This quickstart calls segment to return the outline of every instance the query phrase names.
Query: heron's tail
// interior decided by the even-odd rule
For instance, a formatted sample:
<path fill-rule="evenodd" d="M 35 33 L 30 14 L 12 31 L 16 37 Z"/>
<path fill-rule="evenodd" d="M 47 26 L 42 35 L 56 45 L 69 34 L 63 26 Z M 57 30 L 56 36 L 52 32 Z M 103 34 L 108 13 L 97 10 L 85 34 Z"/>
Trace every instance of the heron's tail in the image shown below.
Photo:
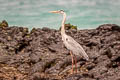
<path fill-rule="evenodd" d="M 81 45 L 80 47 L 81 51 L 81 54 L 88 62 L 89 58 L 87 54 L 82 47 Z"/>
<path fill-rule="evenodd" d="M 83 57 L 84 57 L 88 62 L 89 58 L 86 52 L 84 51 Z"/>

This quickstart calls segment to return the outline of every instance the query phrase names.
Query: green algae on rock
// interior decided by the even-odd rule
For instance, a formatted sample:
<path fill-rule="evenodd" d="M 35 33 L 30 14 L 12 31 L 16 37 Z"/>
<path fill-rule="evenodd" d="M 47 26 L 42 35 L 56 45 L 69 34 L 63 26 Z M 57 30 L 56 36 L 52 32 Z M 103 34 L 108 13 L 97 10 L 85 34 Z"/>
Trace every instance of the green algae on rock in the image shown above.
<path fill-rule="evenodd" d="M 67 24 L 65 24 L 65 26 L 67 30 L 72 29 L 76 29 L 77 31 L 77 26 L 73 25 L 69 23 Z"/>
<path fill-rule="evenodd" d="M 8 27 L 8 22 L 6 20 L 2 20 L 4 21 L 0 22 L 0 27 L 3 28 Z"/>

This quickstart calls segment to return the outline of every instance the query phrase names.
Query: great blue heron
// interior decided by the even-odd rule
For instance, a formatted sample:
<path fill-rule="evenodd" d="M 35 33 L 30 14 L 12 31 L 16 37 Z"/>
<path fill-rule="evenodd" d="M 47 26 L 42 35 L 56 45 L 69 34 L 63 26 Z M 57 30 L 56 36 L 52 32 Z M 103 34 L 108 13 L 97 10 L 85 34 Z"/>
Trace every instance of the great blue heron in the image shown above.
<path fill-rule="evenodd" d="M 67 35 L 65 32 L 65 24 L 66 18 L 66 14 L 63 10 L 59 10 L 57 11 L 50 11 L 50 13 L 59 13 L 63 15 L 63 17 L 61 31 L 62 40 L 65 46 L 69 51 L 70 49 L 70 54 L 72 58 L 72 74 L 73 72 L 73 66 L 75 63 L 76 74 L 77 72 L 77 63 L 76 65 L 77 62 L 76 55 L 81 56 L 82 56 L 87 60 L 90 58 L 88 56 L 80 44 L 75 41 L 72 37 Z M 75 59 L 74 60 L 74 58 L 75 58 Z"/>

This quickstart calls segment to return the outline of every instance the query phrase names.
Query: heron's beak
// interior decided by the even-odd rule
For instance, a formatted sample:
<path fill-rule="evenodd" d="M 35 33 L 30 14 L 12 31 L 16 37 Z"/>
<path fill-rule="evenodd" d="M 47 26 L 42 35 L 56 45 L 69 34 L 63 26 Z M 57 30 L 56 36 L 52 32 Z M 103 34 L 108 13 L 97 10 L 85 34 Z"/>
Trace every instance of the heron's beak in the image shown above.
<path fill-rule="evenodd" d="M 51 13 L 59 13 L 59 11 L 48 11 Z"/>

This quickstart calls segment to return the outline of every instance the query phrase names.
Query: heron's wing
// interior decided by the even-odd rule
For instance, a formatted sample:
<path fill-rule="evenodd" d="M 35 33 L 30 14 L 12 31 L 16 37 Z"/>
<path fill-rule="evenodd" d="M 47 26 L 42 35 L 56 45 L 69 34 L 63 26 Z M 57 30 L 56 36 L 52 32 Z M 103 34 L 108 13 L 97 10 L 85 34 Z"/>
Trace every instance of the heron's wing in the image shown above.
<path fill-rule="evenodd" d="M 67 36 L 66 38 L 66 42 L 68 46 L 66 47 L 68 48 L 74 52 L 77 52 L 74 54 L 78 54 L 79 56 L 79 54 L 83 56 L 83 58 L 84 56 L 87 61 L 89 58 L 88 56 L 81 45 L 72 38 L 73 37 Z"/>

